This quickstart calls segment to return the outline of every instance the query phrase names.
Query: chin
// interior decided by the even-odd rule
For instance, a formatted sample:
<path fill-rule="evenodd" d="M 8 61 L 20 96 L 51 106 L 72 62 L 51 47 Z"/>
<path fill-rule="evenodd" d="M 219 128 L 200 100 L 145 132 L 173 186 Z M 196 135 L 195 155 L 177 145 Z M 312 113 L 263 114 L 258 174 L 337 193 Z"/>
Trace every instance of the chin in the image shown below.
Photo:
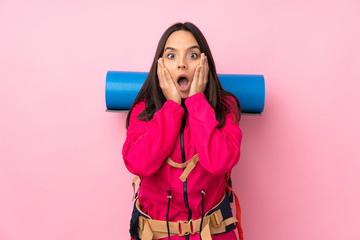
<path fill-rule="evenodd" d="M 188 98 L 188 93 L 186 94 L 182 94 L 180 95 L 182 99 L 184 99 Z"/>

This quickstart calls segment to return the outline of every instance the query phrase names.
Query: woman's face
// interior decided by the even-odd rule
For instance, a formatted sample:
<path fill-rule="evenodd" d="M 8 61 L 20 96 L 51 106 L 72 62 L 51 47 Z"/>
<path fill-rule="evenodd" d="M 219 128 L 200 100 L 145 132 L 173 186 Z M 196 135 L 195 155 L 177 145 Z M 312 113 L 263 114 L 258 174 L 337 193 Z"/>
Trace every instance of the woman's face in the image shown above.
<path fill-rule="evenodd" d="M 192 82 L 196 67 L 200 64 L 200 58 L 201 54 L 199 45 L 194 37 L 190 31 L 179 30 L 172 33 L 168 38 L 164 48 L 163 58 L 165 67 L 169 72 L 174 83 L 180 95 L 183 99 L 188 97 L 190 86 Z M 183 76 L 186 78 L 179 78 Z"/>

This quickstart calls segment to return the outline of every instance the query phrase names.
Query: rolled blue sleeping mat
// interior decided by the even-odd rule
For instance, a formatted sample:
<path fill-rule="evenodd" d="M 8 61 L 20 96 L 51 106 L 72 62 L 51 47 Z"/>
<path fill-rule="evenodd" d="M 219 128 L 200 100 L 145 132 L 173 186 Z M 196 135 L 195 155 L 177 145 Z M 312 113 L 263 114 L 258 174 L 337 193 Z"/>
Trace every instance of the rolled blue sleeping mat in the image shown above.
<path fill-rule="evenodd" d="M 228 74 L 218 74 L 220 82 L 224 89 L 234 94 L 240 102 L 242 110 L 242 113 L 251 113 L 258 114 L 263 112 L 265 100 L 265 84 L 263 75 Z M 106 77 L 106 84 L 105 91 L 106 105 L 108 110 L 129 110 L 138 93 L 146 79 L 149 72 L 110 71 L 108 71 Z"/>

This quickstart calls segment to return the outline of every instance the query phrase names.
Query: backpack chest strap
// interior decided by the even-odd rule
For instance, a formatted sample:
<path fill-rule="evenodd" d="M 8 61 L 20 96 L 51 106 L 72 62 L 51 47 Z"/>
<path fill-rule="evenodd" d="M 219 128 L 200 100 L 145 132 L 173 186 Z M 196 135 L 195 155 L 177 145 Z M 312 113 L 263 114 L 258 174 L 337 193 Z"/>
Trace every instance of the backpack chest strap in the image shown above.
<path fill-rule="evenodd" d="M 185 182 L 185 181 L 190 173 L 195 167 L 199 160 L 198 155 L 199 154 L 195 154 L 192 158 L 184 163 L 177 163 L 173 161 L 170 157 L 166 159 L 166 162 L 171 166 L 177 168 L 185 168 L 183 172 L 180 177 L 179 177 L 181 181 Z"/>

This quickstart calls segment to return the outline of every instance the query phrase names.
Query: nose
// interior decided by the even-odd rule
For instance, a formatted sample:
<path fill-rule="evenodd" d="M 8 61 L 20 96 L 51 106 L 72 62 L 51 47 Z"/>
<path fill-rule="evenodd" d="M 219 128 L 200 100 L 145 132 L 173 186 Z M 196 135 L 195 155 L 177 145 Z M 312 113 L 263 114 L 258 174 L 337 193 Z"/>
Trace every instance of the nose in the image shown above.
<path fill-rule="evenodd" d="M 185 60 L 183 59 L 179 59 L 178 66 L 177 68 L 180 69 L 187 69 L 187 65 Z"/>
<path fill-rule="evenodd" d="M 178 67 L 178 69 L 186 69 L 187 68 L 186 65 L 182 64 L 179 64 Z"/>

